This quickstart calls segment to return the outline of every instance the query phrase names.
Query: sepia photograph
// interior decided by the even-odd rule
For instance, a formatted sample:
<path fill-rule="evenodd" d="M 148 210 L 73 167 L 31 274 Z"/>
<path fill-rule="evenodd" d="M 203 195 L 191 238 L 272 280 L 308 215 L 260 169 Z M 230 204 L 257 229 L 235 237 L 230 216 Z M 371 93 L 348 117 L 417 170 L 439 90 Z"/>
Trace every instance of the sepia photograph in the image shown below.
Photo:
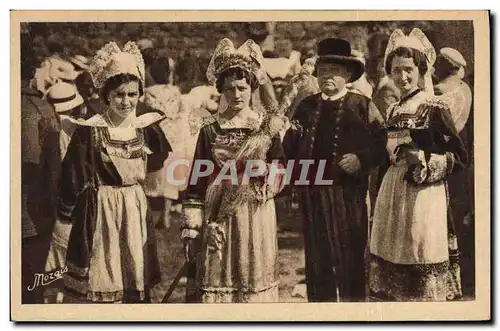
<path fill-rule="evenodd" d="M 69 321 L 132 320 L 153 321 L 266 320 L 273 321 L 490 320 L 490 48 L 488 11 L 301 11 L 254 12 L 84 11 L 11 11 L 11 319 L 15 321 Z"/>

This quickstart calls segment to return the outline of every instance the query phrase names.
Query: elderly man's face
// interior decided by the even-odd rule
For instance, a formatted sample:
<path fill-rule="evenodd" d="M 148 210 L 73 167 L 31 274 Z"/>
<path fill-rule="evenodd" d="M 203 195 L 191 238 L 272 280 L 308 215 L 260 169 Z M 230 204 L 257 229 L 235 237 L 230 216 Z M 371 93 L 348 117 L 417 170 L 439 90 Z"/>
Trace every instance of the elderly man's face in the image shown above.
<path fill-rule="evenodd" d="M 318 83 L 323 93 L 329 95 L 333 95 L 344 89 L 345 86 L 351 76 L 350 71 L 344 66 L 339 64 L 333 63 L 320 63 L 317 68 Z"/>

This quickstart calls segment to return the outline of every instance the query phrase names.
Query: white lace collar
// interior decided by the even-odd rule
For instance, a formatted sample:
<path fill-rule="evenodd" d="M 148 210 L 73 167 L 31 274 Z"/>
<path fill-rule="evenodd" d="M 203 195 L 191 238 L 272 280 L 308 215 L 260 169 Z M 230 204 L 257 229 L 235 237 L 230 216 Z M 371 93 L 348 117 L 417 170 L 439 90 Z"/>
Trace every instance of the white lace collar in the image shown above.
<path fill-rule="evenodd" d="M 78 125 L 96 127 L 111 127 L 106 121 L 104 117 L 100 114 L 97 114 L 86 120 L 80 118 L 78 119 L 70 118 L 70 121 Z M 144 128 L 150 125 L 163 119 L 164 116 L 154 112 L 150 112 L 142 115 L 135 118 L 134 125 L 135 128 Z"/>
<path fill-rule="evenodd" d="M 259 113 L 254 110 L 251 110 L 246 118 L 236 117 L 230 120 L 226 119 L 222 117 L 218 116 L 217 120 L 221 128 L 225 129 L 242 128 L 257 129 L 261 125 L 263 118 L 263 114 Z"/>

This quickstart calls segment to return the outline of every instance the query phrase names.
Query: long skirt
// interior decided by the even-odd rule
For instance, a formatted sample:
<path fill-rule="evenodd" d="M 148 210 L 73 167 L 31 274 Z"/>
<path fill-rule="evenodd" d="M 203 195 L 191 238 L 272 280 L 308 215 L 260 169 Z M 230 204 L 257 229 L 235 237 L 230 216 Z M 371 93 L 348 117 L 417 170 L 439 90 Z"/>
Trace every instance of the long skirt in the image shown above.
<path fill-rule="evenodd" d="M 306 268 L 306 277 L 308 300 L 314 302 L 365 301 L 366 297 L 365 264 L 365 251 L 367 243 L 368 225 L 366 198 L 366 190 L 356 187 L 330 186 L 332 187 L 313 187 L 305 189 L 302 193 L 302 203 L 304 211 L 305 252 Z"/>
<path fill-rule="evenodd" d="M 391 166 L 384 177 L 374 211 L 372 235 L 370 245 L 372 257 L 370 264 L 370 300 L 395 301 L 445 301 L 448 295 L 455 297 L 461 294 L 458 260 L 452 257 L 458 253 L 455 235 L 449 232 L 447 206 L 446 187 L 443 182 L 426 185 L 416 185 L 405 180 L 406 166 Z"/>
<path fill-rule="evenodd" d="M 250 202 L 240 205 L 232 215 L 221 222 L 211 221 L 203 225 L 201 247 L 197 259 L 197 282 L 202 303 L 241 302 L 279 302 L 278 291 L 279 277 L 277 261 L 277 226 L 274 200 L 270 199 L 263 203 Z M 224 205 L 216 204 L 217 196 L 207 205 L 206 214 L 219 214 Z M 208 195 L 213 196 L 209 191 Z"/>
<path fill-rule="evenodd" d="M 156 260 L 151 256 L 150 243 L 146 241 L 152 239 L 152 225 L 147 219 L 147 200 L 141 185 L 124 186 L 124 187 L 100 186 L 97 193 L 97 215 L 88 270 L 88 276 L 77 280 L 73 277 L 65 277 L 65 286 L 80 293 L 86 293 L 87 300 L 94 302 L 142 302 L 150 300 L 148 290 L 155 284 L 149 283 L 153 278 L 151 273 L 157 270 L 157 264 L 153 265 Z"/>

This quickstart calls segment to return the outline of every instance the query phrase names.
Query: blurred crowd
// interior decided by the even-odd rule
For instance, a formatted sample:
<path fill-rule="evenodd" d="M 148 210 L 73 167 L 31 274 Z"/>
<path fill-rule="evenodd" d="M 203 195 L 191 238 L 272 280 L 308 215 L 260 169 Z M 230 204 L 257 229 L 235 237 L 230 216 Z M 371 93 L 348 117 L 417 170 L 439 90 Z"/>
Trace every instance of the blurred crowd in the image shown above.
<path fill-rule="evenodd" d="M 219 40 L 218 35 L 210 36 L 198 25 L 182 24 L 174 28 L 175 24 L 159 25 L 157 33 L 144 38 L 144 31 L 132 23 L 115 36 L 119 24 L 97 23 L 84 25 L 86 38 L 79 35 L 78 29 L 83 27 L 75 24 L 63 34 L 62 29 L 54 32 L 50 26 L 41 24 L 26 26 L 21 36 L 22 107 L 35 109 L 30 116 L 39 116 L 43 124 L 37 128 L 41 135 L 50 135 L 54 110 L 62 128 L 57 153 L 49 153 L 48 161 L 57 164 L 63 158 L 74 130 L 69 118 L 85 120 L 103 112 L 106 106 L 98 89 L 94 86 L 88 70 L 92 54 L 108 40 L 129 40 L 135 37 L 145 63 L 145 89 L 137 108 L 137 115 L 157 111 L 166 117 L 160 125 L 174 151 L 165 162 L 165 168 L 146 176 L 145 192 L 148 197 L 164 201 L 162 216 L 156 221 L 159 226 L 171 227 L 171 212 L 178 211 L 184 186 L 175 186 L 167 182 L 166 170 L 168 163 L 180 158 L 192 159 L 198 132 L 205 119 L 218 112 L 221 107 L 220 95 L 216 88 L 208 83 L 206 73 L 213 46 L 209 40 Z M 317 80 L 312 74 L 316 57 L 316 38 L 305 38 L 317 29 L 329 34 L 351 34 L 352 56 L 364 63 L 365 71 L 359 79 L 348 84 L 348 90 L 370 98 L 384 117 L 389 106 L 400 100 L 400 93 L 384 69 L 384 59 L 389 37 L 390 26 L 383 29 L 372 23 L 369 29 L 331 24 L 308 24 L 307 28 L 287 25 L 290 30 L 285 34 L 280 32 L 280 27 L 270 23 L 229 25 L 210 23 L 211 31 L 219 29 L 218 34 L 239 41 L 251 36 L 263 50 L 264 64 L 270 82 L 254 97 L 266 108 L 281 107 L 287 109 L 287 116 L 291 118 L 297 105 L 307 96 L 320 92 Z M 49 245 L 51 236 L 39 236 L 52 231 L 52 225 L 36 221 L 29 216 L 23 217 L 23 265 L 29 265 L 28 279 L 34 272 L 44 270 L 45 258 L 33 258 L 45 251 L 39 247 Z M 439 69 L 434 76 L 436 93 L 447 94 L 447 78 L 455 74 L 471 85 L 473 78 L 471 62 L 464 59 L 470 56 L 470 48 L 465 56 L 457 52 L 446 53 Z M 470 204 L 472 192 L 465 192 L 458 198 L 460 206 L 456 216 L 463 226 L 471 226 L 473 209 Z M 23 173 L 23 189 L 30 190 L 29 182 L 50 182 L 50 173 L 33 171 L 27 168 Z M 472 150 L 472 116 L 467 113 L 460 121 L 461 135 L 469 150 Z M 36 164 L 45 146 L 24 145 L 23 152 Z M 369 201 L 374 201 L 378 187 L 377 168 L 370 178 Z M 49 185 L 44 187 L 44 196 L 48 200 L 57 198 L 57 188 Z M 26 293 L 26 302 L 36 302 L 35 293 Z M 465 107 L 473 101 L 470 94 L 460 107 Z M 190 170 L 180 168 L 176 176 L 184 176 Z M 29 239 L 49 238 L 43 242 L 30 243 Z M 460 179 L 456 183 L 472 180 L 470 174 Z M 246 33 L 237 34 L 239 28 Z M 32 261 L 41 261 L 41 266 Z M 53 203 L 47 200 L 47 207 Z"/>

